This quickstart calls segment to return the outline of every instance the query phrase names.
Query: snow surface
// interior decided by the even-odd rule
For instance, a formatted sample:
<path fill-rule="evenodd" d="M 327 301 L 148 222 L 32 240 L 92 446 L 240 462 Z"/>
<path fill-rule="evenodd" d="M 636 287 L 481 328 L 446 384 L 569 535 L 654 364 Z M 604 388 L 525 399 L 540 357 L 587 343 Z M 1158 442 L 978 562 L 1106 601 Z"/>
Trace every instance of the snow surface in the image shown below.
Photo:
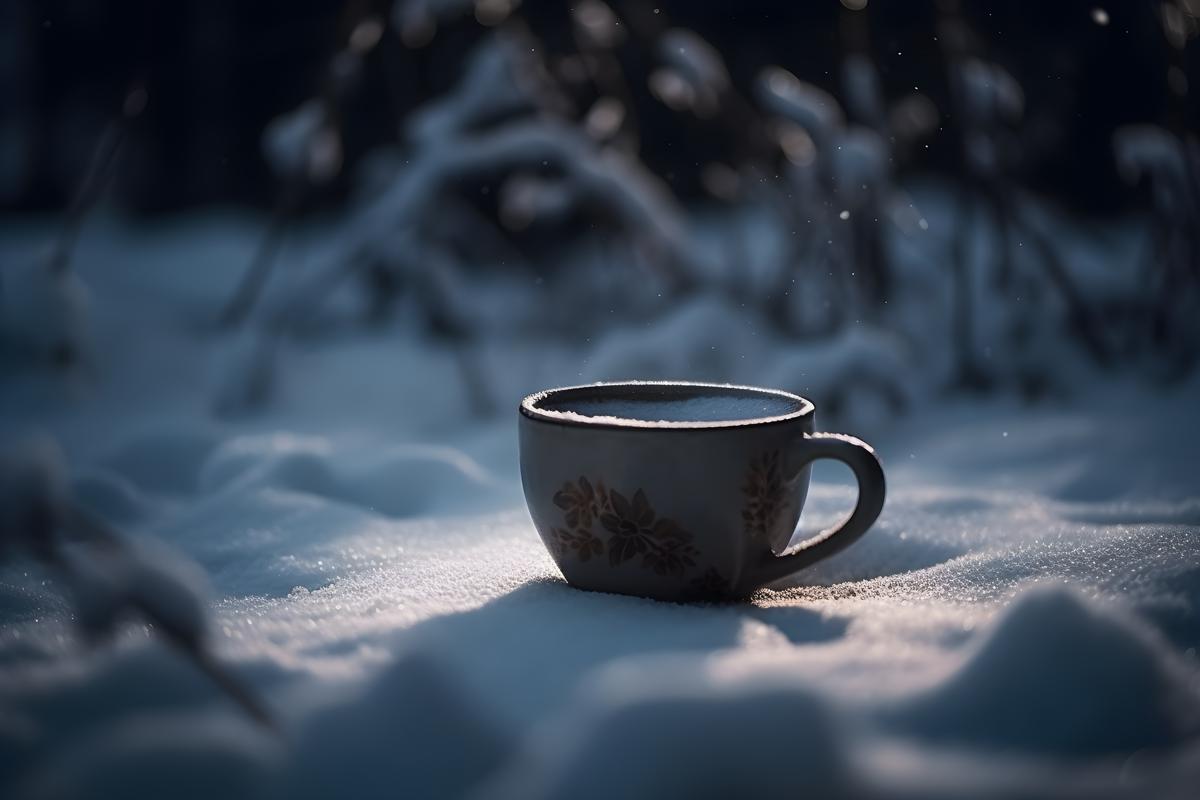
<path fill-rule="evenodd" d="M 1091 377 L 1067 398 L 1028 408 L 1009 399 L 947 400 L 906 385 L 913 411 L 903 416 L 879 405 L 844 412 L 844 429 L 872 442 L 886 465 L 890 495 L 878 524 L 859 544 L 743 604 L 677 605 L 576 591 L 563 583 L 521 504 L 516 468 L 516 404 L 523 394 L 546 386 L 620 377 L 688 378 L 766 384 L 804 391 L 847 363 L 812 345 L 782 345 L 717 300 L 701 297 L 647 325 L 581 344 L 494 343 L 475 352 L 501 414 L 476 420 L 456 355 L 397 328 L 362 332 L 345 326 L 276 348 L 269 400 L 254 414 L 218 402 L 226 389 L 260 377 L 242 358 L 253 337 L 215 332 L 211 322 L 253 250 L 258 228 L 236 218 L 200 218 L 147 232 L 107 221 L 90 230 L 76 260 L 90 297 L 91 362 L 69 375 L 8 366 L 0 399 L 0 436 L 7 443 L 42 430 L 61 442 L 75 499 L 137 541 L 173 548 L 200 565 L 214 597 L 207 626 L 220 659 L 276 713 L 278 732 L 259 727 L 145 626 L 129 627 L 108 647 L 85 642 L 52 575 L 25 561 L 0 566 L 0 792 L 6 797 L 317 797 L 628 798 L 766 796 L 901 798 L 1004 797 L 1193 797 L 1200 780 L 1200 442 L 1197 380 L 1166 388 Z M 817 529 L 845 513 L 854 500 L 848 473 L 818 468 L 803 525 Z M 52 232 L 35 225 L 0 230 L 0 265 L 29 263 Z M 334 247 L 315 229 L 285 249 L 285 285 Z"/>

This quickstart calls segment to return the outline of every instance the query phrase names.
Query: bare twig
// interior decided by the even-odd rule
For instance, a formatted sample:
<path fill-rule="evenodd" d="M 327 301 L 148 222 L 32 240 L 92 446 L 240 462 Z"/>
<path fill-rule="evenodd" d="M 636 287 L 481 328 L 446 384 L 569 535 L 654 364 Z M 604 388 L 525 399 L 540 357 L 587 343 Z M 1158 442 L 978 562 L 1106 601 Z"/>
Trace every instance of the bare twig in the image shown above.
<path fill-rule="evenodd" d="M 196 633 L 180 627 L 150 604 L 134 598 L 133 605 L 168 641 L 182 653 L 220 689 L 244 710 L 253 719 L 265 728 L 276 731 L 277 724 L 267 708 L 213 656 Z M 124 539 L 103 521 L 73 503 L 68 503 L 63 514 L 63 527 L 68 531 L 82 537 L 89 544 L 131 558 L 130 548 Z M 52 558 L 52 563 L 69 574 L 73 569 L 69 560 L 62 558 Z"/>
<path fill-rule="evenodd" d="M 277 206 L 250 264 L 220 316 L 220 324 L 224 327 L 235 327 L 249 315 L 266 284 L 276 262 L 295 204 L 296 192 L 288 191 Z"/>
<path fill-rule="evenodd" d="M 280 730 L 278 722 L 270 711 L 255 695 L 218 661 L 210 651 L 171 628 L 158 623 L 157 628 L 162 631 L 176 648 L 181 652 L 222 691 L 231 699 L 252 719 L 264 728 L 277 734 Z"/>
<path fill-rule="evenodd" d="M 952 246 L 951 268 L 954 287 L 952 294 L 953 298 L 951 339 L 957 355 L 956 362 L 957 381 L 961 387 L 973 390 L 985 389 L 990 383 L 978 362 L 974 348 L 973 304 L 970 262 L 970 238 L 974 207 L 973 193 L 965 182 L 959 188 L 959 200 L 957 204 L 957 218 Z"/>
<path fill-rule="evenodd" d="M 129 123 L 141 113 L 146 103 L 146 94 L 140 83 L 134 83 L 126 93 L 121 110 L 104 128 L 92 152 L 88 167 L 81 180 L 63 221 L 63 226 L 47 261 L 48 268 L 56 275 L 66 272 L 85 220 L 93 209 L 113 176 L 116 159 L 127 136 Z"/>
<path fill-rule="evenodd" d="M 249 265 L 220 315 L 220 324 L 224 327 L 234 327 L 243 321 L 251 312 L 271 273 L 289 222 L 315 184 L 328 179 L 337 172 L 336 167 L 328 174 L 314 175 L 311 162 L 308 168 L 287 176 L 266 231 Z M 342 73 L 348 63 L 359 64 L 363 54 L 377 44 L 378 36 L 361 44 L 355 42 L 355 34 L 364 23 L 371 21 L 373 4 L 367 0 L 346 0 L 340 18 L 335 44 L 319 79 L 315 100 L 319 107 L 322 124 L 336 129 L 343 98 L 347 91 L 347 79 Z"/>
<path fill-rule="evenodd" d="M 1107 343 L 1102 337 L 1100 324 L 1094 319 L 1093 311 L 1077 287 L 1064 261 L 1048 235 L 1029 219 L 1007 191 L 1001 186 L 996 195 L 995 201 L 1008 210 L 1004 211 L 1005 217 L 1014 220 L 1021 232 L 1027 236 L 1040 256 L 1048 277 L 1056 288 L 1067 307 L 1069 318 L 1074 331 L 1096 363 L 1102 366 L 1109 366 L 1112 362 L 1111 352 Z"/>

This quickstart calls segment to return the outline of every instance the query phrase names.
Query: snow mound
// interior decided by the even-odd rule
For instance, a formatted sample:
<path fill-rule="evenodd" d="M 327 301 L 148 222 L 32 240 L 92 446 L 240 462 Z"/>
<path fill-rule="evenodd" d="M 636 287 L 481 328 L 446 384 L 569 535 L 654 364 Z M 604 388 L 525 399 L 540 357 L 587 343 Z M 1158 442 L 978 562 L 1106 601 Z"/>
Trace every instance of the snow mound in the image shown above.
<path fill-rule="evenodd" d="M 1158 635 L 1116 609 L 1103 609 L 1085 600 L 1077 591 L 1061 586 L 1038 587 L 1020 595 L 961 669 L 941 685 L 901 705 L 892 714 L 891 724 L 919 737 L 967 746 L 1034 752 L 1069 757 L 1097 756 L 1176 746 L 1200 733 L 1200 697 L 1188 675 Z"/>
<path fill-rule="evenodd" d="M 102 460 L 103 465 L 123 476 L 134 485 L 146 491 L 170 494 L 191 493 L 196 487 L 199 469 L 205 458 L 219 441 L 219 437 L 201 427 L 166 425 L 130 434 Z"/>
<path fill-rule="evenodd" d="M 270 786 L 269 780 L 281 762 L 281 748 L 271 737 L 249 723 L 228 716 L 160 715 L 138 716 L 98 732 L 34 768 L 29 778 L 15 789 L 13 800 L 72 800 L 76 798 L 169 797 L 181 800 L 261 796 Z"/>
<path fill-rule="evenodd" d="M 430 653 L 417 651 L 404 654 L 354 698 L 339 697 L 305 719 L 292 752 L 292 769 L 284 797 L 325 797 L 388 798 L 399 796 L 422 797 L 456 797 L 507 757 L 510 746 L 504 733 L 482 712 L 480 705 L 454 676 L 452 670 Z"/>
<path fill-rule="evenodd" d="M 236 437 L 220 445 L 200 470 L 200 488 L 207 492 L 278 488 L 311 494 L 354 505 L 388 516 L 407 516 L 455 505 L 464 513 L 483 504 L 496 488 L 497 481 L 469 456 L 451 447 L 427 445 L 340 446 L 323 437 L 277 433 Z"/>
<path fill-rule="evenodd" d="M 586 707 L 531 738 L 525 751 L 476 796 L 493 800 L 528 800 L 624 798 L 631 800 L 676 797 L 706 798 L 792 796 L 800 786 L 807 796 L 844 797 L 860 795 L 846 755 L 840 719 L 817 694 L 790 686 L 775 687 L 722 679 L 717 671 L 679 661 L 684 670 L 619 669 L 603 677 Z"/>
<path fill-rule="evenodd" d="M 127 479 L 109 471 L 97 470 L 78 476 L 72 481 L 71 496 L 86 509 L 114 523 L 134 522 L 142 518 L 148 511 L 147 502 L 137 487 Z"/>

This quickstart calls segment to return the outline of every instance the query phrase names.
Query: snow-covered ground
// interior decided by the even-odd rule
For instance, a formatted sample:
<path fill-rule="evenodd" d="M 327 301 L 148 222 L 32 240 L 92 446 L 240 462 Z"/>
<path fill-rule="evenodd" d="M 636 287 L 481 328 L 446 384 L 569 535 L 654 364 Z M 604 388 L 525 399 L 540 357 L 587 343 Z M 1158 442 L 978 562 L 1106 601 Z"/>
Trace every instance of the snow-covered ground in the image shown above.
<path fill-rule="evenodd" d="M 889 499 L 877 526 L 858 544 L 790 582 L 738 605 L 686 606 L 579 592 L 563 583 L 524 512 L 516 470 L 515 405 L 523 391 L 614 376 L 723 379 L 800 389 L 829 376 L 818 355 L 769 338 L 749 315 L 702 296 L 642 327 L 571 345 L 509 339 L 475 345 L 466 357 L 418 340 L 403 319 L 380 331 L 331 326 L 321 337 L 278 343 L 213 330 L 213 319 L 247 261 L 257 229 L 235 218 L 208 218 L 149 232 L 106 221 L 89 232 L 76 263 L 90 294 L 90 356 L 84 369 L 67 375 L 7 366 L 0 395 L 0 433 L 7 444 L 37 431 L 55 436 L 66 456 L 75 499 L 131 538 L 161 540 L 200 566 L 212 588 L 211 642 L 222 661 L 260 696 L 278 720 L 276 731 L 255 724 L 175 651 L 143 626 L 127 627 L 114 643 L 86 644 L 52 575 L 23 560 L 0 567 L 0 791 L 6 797 L 320 797 L 627 798 L 769 796 L 916 798 L 995 797 L 1196 797 L 1200 760 L 1200 381 L 1153 388 L 1126 378 L 1082 377 L 1072 392 L 1029 408 L 1003 396 L 971 402 L 910 386 L 910 411 L 899 417 L 875 403 L 846 409 L 838 422 L 877 446 L 889 478 Z M 816 528 L 853 503 L 848 473 L 819 469 L 804 524 Z M 4 274 L 28 264 L 51 231 L 7 226 L 0 237 Z M 280 283 L 322 257 L 316 234 L 288 248 Z M 474 417 L 463 364 L 483 379 L 493 416 Z"/>

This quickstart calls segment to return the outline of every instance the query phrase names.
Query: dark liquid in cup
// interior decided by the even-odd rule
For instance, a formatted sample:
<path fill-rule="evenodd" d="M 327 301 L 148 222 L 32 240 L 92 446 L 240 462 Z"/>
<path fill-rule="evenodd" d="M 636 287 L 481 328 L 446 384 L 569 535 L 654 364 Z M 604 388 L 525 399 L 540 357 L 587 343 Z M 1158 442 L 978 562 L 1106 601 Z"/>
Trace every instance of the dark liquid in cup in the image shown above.
<path fill-rule="evenodd" d="M 785 397 L 774 395 L 732 391 L 728 393 L 690 393 L 683 395 L 648 394 L 641 396 L 627 392 L 617 396 L 591 396 L 554 398 L 542 402 L 541 407 L 550 411 L 567 412 L 590 417 L 611 417 L 649 422 L 707 422 L 738 421 L 787 415 L 799 410 L 799 404 Z"/>

